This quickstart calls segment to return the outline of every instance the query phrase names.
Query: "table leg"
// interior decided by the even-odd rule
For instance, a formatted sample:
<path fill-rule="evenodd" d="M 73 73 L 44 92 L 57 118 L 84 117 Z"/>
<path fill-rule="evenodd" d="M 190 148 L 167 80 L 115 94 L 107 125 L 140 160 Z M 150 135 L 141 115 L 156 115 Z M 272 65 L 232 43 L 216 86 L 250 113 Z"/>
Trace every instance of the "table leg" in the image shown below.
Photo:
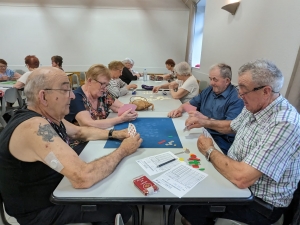
<path fill-rule="evenodd" d="M 168 211 L 168 225 L 174 225 L 175 223 L 175 214 L 180 205 L 171 205 Z"/>
<path fill-rule="evenodd" d="M 139 225 L 139 210 L 137 205 L 130 205 L 130 208 L 132 212 L 132 217 L 133 225 Z"/>

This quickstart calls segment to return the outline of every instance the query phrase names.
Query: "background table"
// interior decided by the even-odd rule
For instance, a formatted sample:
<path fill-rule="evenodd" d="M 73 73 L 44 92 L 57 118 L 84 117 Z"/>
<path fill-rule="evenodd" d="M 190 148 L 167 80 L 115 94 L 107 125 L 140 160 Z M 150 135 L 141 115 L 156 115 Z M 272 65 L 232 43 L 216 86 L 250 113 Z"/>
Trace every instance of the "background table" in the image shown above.
<path fill-rule="evenodd" d="M 166 80 L 160 81 L 153 81 L 148 79 L 147 81 L 144 81 L 142 76 L 141 78 L 137 80 L 133 80 L 129 83 L 131 84 L 135 84 L 138 85 L 138 89 L 137 87 L 138 91 L 140 89 L 142 89 L 142 85 L 144 84 L 148 86 L 157 86 L 168 83 Z"/>
<path fill-rule="evenodd" d="M 191 152 L 196 154 L 201 160 L 201 167 L 205 168 L 205 172 L 208 176 L 183 197 L 179 198 L 174 195 L 170 192 L 161 187 L 158 193 L 148 196 L 143 196 L 139 190 L 133 184 L 132 179 L 140 175 L 146 174 L 142 168 L 136 163 L 136 160 L 162 153 L 168 151 L 175 153 L 182 151 L 182 149 L 176 148 L 172 149 L 156 148 L 146 149 L 148 148 L 140 148 L 133 154 L 123 159 L 112 174 L 88 189 L 75 189 L 65 176 L 51 196 L 51 201 L 57 204 L 111 204 L 124 203 L 130 205 L 146 204 L 169 205 L 198 204 L 246 204 L 252 201 L 252 194 L 249 189 L 239 189 L 220 174 L 205 158 L 197 149 L 196 144 L 198 137 L 202 132 L 202 128 L 194 129 L 189 133 L 183 131 L 186 117 L 181 117 L 173 119 L 174 124 L 180 139 L 183 146 L 188 148 Z M 90 162 L 98 158 L 108 154 L 115 149 L 104 149 L 105 140 L 101 141 L 90 141 L 85 148 L 79 157 L 86 162 Z M 150 113 L 140 114 L 140 117 L 161 117 L 161 113 L 154 112 Z M 189 154 L 183 153 L 178 156 L 188 160 Z M 174 216 L 174 210 L 169 216 L 170 225 Z M 157 178 L 161 174 L 150 176 L 146 175 L 151 179 Z M 139 217 L 136 214 L 133 220 L 136 225 Z M 190 137 L 187 140 L 186 136 Z"/>
<path fill-rule="evenodd" d="M 9 88 L 13 87 L 13 85 L 18 81 L 3 81 L 1 82 L 0 83 L 0 88 L 5 88 L 3 87 Z"/>

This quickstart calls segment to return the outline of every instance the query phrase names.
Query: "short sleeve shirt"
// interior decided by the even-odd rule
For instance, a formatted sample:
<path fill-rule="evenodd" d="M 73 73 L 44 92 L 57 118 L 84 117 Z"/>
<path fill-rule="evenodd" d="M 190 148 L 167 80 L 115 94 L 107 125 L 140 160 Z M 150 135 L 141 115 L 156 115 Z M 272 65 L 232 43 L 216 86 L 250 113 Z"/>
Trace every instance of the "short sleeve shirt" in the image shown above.
<path fill-rule="evenodd" d="M 189 92 L 189 93 L 180 99 L 181 102 L 184 103 L 188 102 L 190 100 L 194 97 L 198 95 L 199 91 L 199 86 L 196 78 L 192 75 L 184 82 L 183 82 L 180 80 L 176 80 L 176 81 L 179 85 L 178 89 L 182 88 Z"/>
<path fill-rule="evenodd" d="M 83 91 L 81 87 L 80 87 L 75 90 L 74 89 L 75 99 L 71 100 L 70 106 L 70 110 L 69 114 L 65 117 L 66 120 L 72 123 L 76 123 L 77 122 L 75 118 L 78 113 L 82 111 L 87 111 L 90 113 L 91 117 L 93 120 L 97 120 L 106 119 L 109 114 L 109 107 L 113 104 L 115 100 L 110 94 L 105 94 L 107 95 L 98 98 L 98 104 L 96 109 L 92 107 L 92 105 L 87 98 Z"/>
<path fill-rule="evenodd" d="M 29 71 L 27 72 L 22 75 L 21 76 L 17 81 L 22 82 L 24 84 L 26 84 L 26 82 L 29 76 L 32 72 L 33 71 Z"/>
<path fill-rule="evenodd" d="M 257 113 L 253 114 L 245 108 L 239 116 L 231 122 L 231 129 L 237 132 L 234 142 L 228 152 L 229 157 L 237 161 L 243 162 L 253 167 L 263 173 L 263 174 L 250 188 L 254 195 L 277 207 L 287 207 L 291 201 L 294 192 L 300 179 L 300 118 L 298 112 L 284 97 L 280 96 L 264 109 Z"/>

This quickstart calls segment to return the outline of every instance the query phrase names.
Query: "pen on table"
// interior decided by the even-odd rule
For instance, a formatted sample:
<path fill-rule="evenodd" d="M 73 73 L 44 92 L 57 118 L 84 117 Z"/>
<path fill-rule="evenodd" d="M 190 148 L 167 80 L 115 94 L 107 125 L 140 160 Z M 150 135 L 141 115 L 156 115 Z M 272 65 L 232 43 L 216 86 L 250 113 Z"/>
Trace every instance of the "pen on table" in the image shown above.
<path fill-rule="evenodd" d="M 159 167 L 164 166 L 165 165 L 176 160 L 176 158 L 174 158 L 161 164 L 156 167 Z"/>

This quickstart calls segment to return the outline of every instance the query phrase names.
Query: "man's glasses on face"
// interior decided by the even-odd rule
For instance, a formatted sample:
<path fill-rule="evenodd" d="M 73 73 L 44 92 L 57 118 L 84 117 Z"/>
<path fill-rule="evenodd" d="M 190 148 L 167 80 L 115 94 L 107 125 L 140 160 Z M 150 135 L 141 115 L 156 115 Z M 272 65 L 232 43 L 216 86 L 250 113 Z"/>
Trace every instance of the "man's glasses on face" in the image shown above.
<path fill-rule="evenodd" d="M 70 94 L 72 90 L 73 89 L 52 89 L 48 88 L 43 90 L 50 90 L 63 91 L 64 93 L 69 92 L 68 95 L 70 98 Z"/>
<path fill-rule="evenodd" d="M 8 66 L 4 65 L 1 65 L 0 68 L 6 68 Z"/>
<path fill-rule="evenodd" d="M 95 79 L 93 80 L 97 82 L 101 85 L 102 88 L 107 88 L 109 85 L 109 83 L 101 82 Z"/>
<path fill-rule="evenodd" d="M 246 92 L 242 94 L 239 93 L 240 88 L 238 84 L 236 87 L 235 85 L 236 91 L 237 89 L 238 95 L 241 97 L 239 98 L 243 98 L 246 94 L 257 91 L 265 87 L 266 87 L 266 85 L 264 86 L 257 87 L 250 91 Z"/>

